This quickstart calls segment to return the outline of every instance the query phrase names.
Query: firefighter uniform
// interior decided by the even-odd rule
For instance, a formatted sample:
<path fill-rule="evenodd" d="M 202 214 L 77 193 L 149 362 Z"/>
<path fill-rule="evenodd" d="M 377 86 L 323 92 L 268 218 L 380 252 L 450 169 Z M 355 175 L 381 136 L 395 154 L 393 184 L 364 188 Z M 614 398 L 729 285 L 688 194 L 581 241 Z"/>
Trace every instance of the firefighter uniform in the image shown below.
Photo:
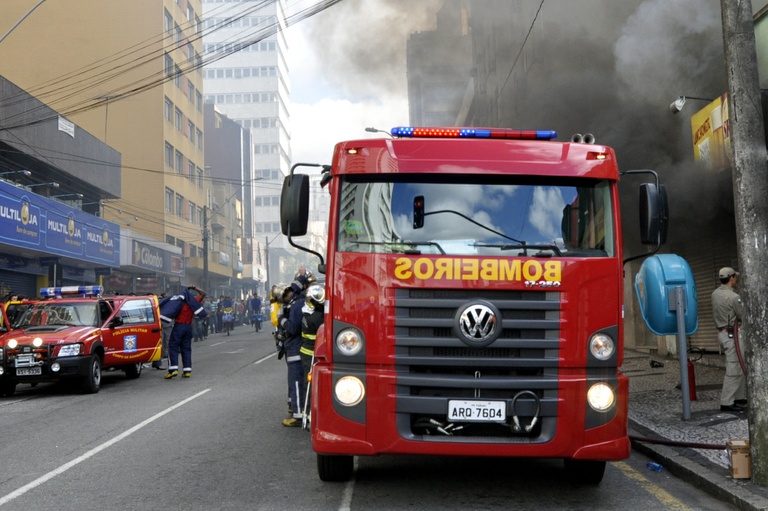
<path fill-rule="evenodd" d="M 726 355 L 726 370 L 720 400 L 721 409 L 738 408 L 737 400 L 743 402 L 746 398 L 745 380 L 734 338 L 734 327 L 741 323 L 742 313 L 742 303 L 740 297 L 733 288 L 738 272 L 729 267 L 723 267 L 718 274 L 722 283 L 711 295 L 712 302 L 713 318 L 718 330 L 718 342 Z M 743 332 L 739 332 L 739 336 L 741 352 L 743 355 Z"/>

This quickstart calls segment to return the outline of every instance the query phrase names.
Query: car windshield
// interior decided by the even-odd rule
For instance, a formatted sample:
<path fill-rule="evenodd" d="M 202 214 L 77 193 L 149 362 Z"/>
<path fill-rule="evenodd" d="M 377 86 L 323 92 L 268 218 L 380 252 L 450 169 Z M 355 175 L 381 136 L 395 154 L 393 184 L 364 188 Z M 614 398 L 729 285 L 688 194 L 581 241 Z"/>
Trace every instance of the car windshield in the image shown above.
<path fill-rule="evenodd" d="M 26 308 L 11 326 L 15 328 L 22 328 L 34 326 L 99 326 L 98 308 L 96 303 L 80 303 L 56 301 L 35 303 Z"/>
<path fill-rule="evenodd" d="M 372 181 L 369 176 L 346 176 L 342 186 L 339 220 L 339 250 L 353 252 L 422 254 L 564 257 L 605 257 L 615 255 L 614 222 L 610 182 L 603 180 L 586 179 L 526 178 L 512 179 L 493 176 L 469 183 L 465 175 L 451 180 L 441 175 L 441 182 L 426 181 L 422 176 L 386 176 L 389 181 Z"/>

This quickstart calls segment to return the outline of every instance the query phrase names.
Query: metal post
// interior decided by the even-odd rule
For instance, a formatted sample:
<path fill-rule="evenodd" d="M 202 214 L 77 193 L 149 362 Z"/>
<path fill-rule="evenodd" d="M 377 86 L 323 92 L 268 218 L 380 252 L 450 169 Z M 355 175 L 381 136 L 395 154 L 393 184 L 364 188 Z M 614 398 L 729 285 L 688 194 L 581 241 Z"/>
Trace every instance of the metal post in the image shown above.
<path fill-rule="evenodd" d="M 683 286 L 679 286 L 674 289 L 675 305 L 678 334 L 678 351 L 681 379 L 681 388 L 683 407 L 683 420 L 690 420 L 691 416 L 691 410 L 687 364 L 687 348 L 685 322 L 685 290 Z"/>
<path fill-rule="evenodd" d="M 207 205 L 203 207 L 203 288 L 205 292 L 209 292 L 209 259 L 208 240 L 209 242 L 208 226 Z"/>

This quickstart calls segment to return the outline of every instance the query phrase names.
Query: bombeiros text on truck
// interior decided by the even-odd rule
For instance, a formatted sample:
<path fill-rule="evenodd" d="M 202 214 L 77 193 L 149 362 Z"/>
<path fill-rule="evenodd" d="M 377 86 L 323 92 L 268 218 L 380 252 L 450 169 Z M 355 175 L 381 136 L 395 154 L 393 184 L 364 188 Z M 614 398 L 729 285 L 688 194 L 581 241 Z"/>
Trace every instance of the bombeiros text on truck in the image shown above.
<path fill-rule="evenodd" d="M 311 390 L 311 436 L 321 480 L 343 481 L 352 476 L 354 455 L 405 454 L 562 458 L 572 480 L 596 485 L 603 477 L 606 461 L 628 458 L 630 449 L 627 427 L 628 379 L 620 372 L 623 350 L 623 258 L 618 186 L 620 175 L 614 151 L 586 136 L 555 143 L 555 132 L 466 128 L 393 128 L 390 138 L 345 141 L 336 145 L 331 166 L 323 166 L 322 183 L 331 196 L 326 258 L 291 239 L 307 233 L 309 175 L 294 173 L 298 163 L 285 180 L 281 198 L 281 228 L 291 245 L 319 256 L 318 272 L 326 274 L 325 322 L 317 336 Z M 656 179 L 640 186 L 640 241 L 658 246 L 666 240 L 667 195 Z"/>
<path fill-rule="evenodd" d="M 2 310 L 2 326 L 0 330 L 0 394 L 7 397 L 13 395 L 19 383 L 35 383 L 68 379 L 77 381 L 84 392 L 95 393 L 100 390 L 103 368 L 121 369 L 129 379 L 139 378 L 144 363 L 160 360 L 162 335 L 158 299 L 152 295 L 125 295 L 103 296 L 102 286 L 66 286 L 40 289 L 40 298 L 7 303 Z"/>

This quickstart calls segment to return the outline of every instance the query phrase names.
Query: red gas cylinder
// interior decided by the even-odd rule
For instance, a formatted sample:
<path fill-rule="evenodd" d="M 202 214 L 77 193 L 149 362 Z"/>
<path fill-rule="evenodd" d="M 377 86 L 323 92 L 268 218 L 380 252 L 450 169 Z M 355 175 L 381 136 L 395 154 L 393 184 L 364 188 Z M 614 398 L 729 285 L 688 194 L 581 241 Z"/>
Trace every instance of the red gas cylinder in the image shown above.
<path fill-rule="evenodd" d="M 696 385 L 694 365 L 689 357 L 687 364 L 688 374 L 688 382 L 689 400 L 693 401 L 697 400 Z"/>

